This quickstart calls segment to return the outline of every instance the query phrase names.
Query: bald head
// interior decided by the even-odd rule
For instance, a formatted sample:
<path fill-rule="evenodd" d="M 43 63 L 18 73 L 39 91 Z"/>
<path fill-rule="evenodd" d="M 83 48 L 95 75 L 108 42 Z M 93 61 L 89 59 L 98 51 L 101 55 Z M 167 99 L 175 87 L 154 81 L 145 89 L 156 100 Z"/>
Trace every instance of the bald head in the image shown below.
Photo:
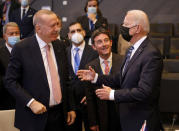
<path fill-rule="evenodd" d="M 141 25 L 141 27 L 142 27 L 144 32 L 149 33 L 150 29 L 150 27 L 149 20 L 147 15 L 144 11 L 140 10 L 131 10 L 127 12 L 127 16 L 130 16 L 135 25 Z"/>

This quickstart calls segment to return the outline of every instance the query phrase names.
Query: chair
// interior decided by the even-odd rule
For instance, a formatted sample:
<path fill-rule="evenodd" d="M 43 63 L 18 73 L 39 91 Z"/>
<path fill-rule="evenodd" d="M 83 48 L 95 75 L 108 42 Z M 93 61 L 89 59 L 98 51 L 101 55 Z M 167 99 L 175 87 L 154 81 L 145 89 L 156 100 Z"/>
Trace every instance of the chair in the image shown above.
<path fill-rule="evenodd" d="M 174 29 L 174 25 L 171 23 L 151 23 L 150 26 L 150 32 L 149 34 L 151 37 L 164 38 L 164 49 L 163 51 L 164 57 L 168 58 L 169 56 L 170 39 L 173 35 Z"/>
<path fill-rule="evenodd" d="M 150 36 L 159 37 L 166 37 L 171 36 L 169 37 L 173 36 L 173 24 L 171 23 L 151 23 L 150 26 Z"/>
<path fill-rule="evenodd" d="M 169 55 L 170 57 L 168 58 L 173 59 L 179 59 L 179 38 L 171 38 L 170 43 L 170 51 Z"/>
<path fill-rule="evenodd" d="M 175 37 L 179 37 L 179 23 L 176 23 L 174 26 L 174 35 Z"/>
<path fill-rule="evenodd" d="M 18 129 L 14 127 L 14 118 L 15 110 L 1 110 L 0 113 L 0 131 L 20 131 Z"/>
<path fill-rule="evenodd" d="M 163 52 L 164 54 L 164 38 L 154 38 L 156 37 L 153 38 L 152 36 L 151 40 L 153 45 L 160 50 L 161 54 L 164 55 Z"/>

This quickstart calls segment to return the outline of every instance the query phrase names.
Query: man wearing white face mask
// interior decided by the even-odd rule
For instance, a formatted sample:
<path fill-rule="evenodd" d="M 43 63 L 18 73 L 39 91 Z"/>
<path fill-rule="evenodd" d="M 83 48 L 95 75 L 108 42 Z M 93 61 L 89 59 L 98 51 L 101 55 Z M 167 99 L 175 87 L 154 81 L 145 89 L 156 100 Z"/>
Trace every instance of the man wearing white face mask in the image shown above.
<path fill-rule="evenodd" d="M 77 21 L 81 24 L 83 28 L 86 32 L 86 38 L 90 38 L 93 31 L 99 28 L 100 27 L 102 27 L 106 29 L 108 28 L 108 24 L 107 19 L 102 16 L 102 14 L 99 9 L 99 4 L 98 0 L 87 0 L 84 10 L 86 14 L 77 18 Z"/>
<path fill-rule="evenodd" d="M 12 48 L 16 43 L 20 41 L 20 32 L 19 28 L 17 24 L 13 22 L 8 22 L 3 28 L 3 36 L 5 40 L 5 44 L 0 47 L 0 110 L 14 109 L 15 107 L 15 101 L 14 99 L 8 92 L 4 87 L 4 79 L 6 71 L 9 61 L 10 55 Z"/>
<path fill-rule="evenodd" d="M 21 5 L 21 7 L 15 10 L 10 16 L 10 21 L 13 22 L 17 23 L 20 29 L 20 38 L 23 39 L 27 37 L 29 37 L 33 35 L 34 33 L 33 18 L 33 17 L 36 12 L 36 10 L 30 7 L 29 4 L 29 0 L 19 0 L 19 2 Z"/>
<path fill-rule="evenodd" d="M 76 75 L 77 70 L 80 69 L 84 69 L 86 64 L 98 57 L 97 52 L 93 50 L 91 46 L 88 45 L 84 39 L 85 35 L 85 32 L 82 27 L 80 23 L 76 22 L 74 22 L 69 25 L 69 29 L 68 36 L 71 42 L 71 47 L 70 45 L 67 49 L 68 60 L 69 66 L 69 73 L 71 81 L 71 85 L 73 85 L 72 89 L 73 87 L 74 100 L 76 104 L 76 119 L 74 124 L 70 126 L 68 131 L 82 131 L 82 120 L 84 123 L 85 127 L 85 131 L 89 131 L 89 125 L 88 123 L 86 101 L 84 83 L 80 81 Z"/>

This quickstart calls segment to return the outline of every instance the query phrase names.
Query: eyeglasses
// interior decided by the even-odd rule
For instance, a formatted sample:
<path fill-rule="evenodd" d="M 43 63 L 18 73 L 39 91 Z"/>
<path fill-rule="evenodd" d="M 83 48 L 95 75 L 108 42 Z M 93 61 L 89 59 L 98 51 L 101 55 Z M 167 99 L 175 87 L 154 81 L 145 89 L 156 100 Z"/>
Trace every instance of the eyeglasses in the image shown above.
<path fill-rule="evenodd" d="M 71 30 L 70 33 L 72 34 L 76 32 L 80 33 L 82 30 L 83 29 L 77 29 L 75 30 Z"/>
<path fill-rule="evenodd" d="M 101 40 L 101 39 L 94 42 L 99 45 L 100 44 L 106 43 L 105 44 L 109 42 L 111 40 L 108 38 L 103 39 L 105 40 Z"/>

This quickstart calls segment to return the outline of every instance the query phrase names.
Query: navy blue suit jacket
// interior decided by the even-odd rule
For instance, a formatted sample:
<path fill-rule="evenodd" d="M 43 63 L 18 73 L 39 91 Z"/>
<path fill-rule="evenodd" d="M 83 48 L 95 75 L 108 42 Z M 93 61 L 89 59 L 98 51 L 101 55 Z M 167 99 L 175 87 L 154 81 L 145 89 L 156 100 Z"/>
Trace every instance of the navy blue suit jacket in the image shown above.
<path fill-rule="evenodd" d="M 40 115 L 36 115 L 31 111 L 29 107 L 26 106 L 29 101 L 33 98 L 46 106 L 47 110 L 49 109 L 49 105 L 50 93 L 49 86 L 45 70 L 44 64 L 41 53 L 39 45 L 35 36 L 23 40 L 15 45 L 12 51 L 10 60 L 6 76 L 6 87 L 9 91 L 16 99 L 15 125 L 18 129 L 29 131 L 43 131 L 47 120 L 48 112 Z M 68 91 L 68 76 L 67 59 L 65 49 L 65 47 L 57 41 L 54 42 L 52 42 L 57 63 L 59 76 L 60 76 L 60 80 L 62 92 L 62 100 L 64 111 L 65 117 L 67 111 L 72 110 L 73 106 L 71 102 L 66 98 L 72 96 Z"/>
<path fill-rule="evenodd" d="M 10 20 L 8 21 L 17 23 L 20 29 L 20 38 L 23 39 L 27 37 L 29 37 L 33 35 L 34 33 L 33 18 L 33 17 L 36 12 L 36 10 L 30 7 L 29 8 L 24 18 L 21 21 L 21 8 L 19 8 L 13 11 L 11 15 L 10 16 Z"/>
<path fill-rule="evenodd" d="M 149 39 L 150 38 L 146 38 L 139 47 L 136 51 L 129 64 L 123 77 L 122 76 L 121 72 L 117 74 L 114 76 L 108 76 L 110 77 L 104 76 L 99 77 L 97 83 L 100 84 L 104 83 L 105 84 L 109 86 L 114 88 L 118 88 L 119 89 L 115 91 L 114 95 L 115 101 L 120 103 L 119 106 L 120 117 L 122 129 L 124 131 L 138 131 L 141 129 L 142 125 L 146 119 L 147 123 L 148 131 L 156 131 L 160 130 L 158 103 L 159 95 L 159 89 L 161 77 L 162 67 L 162 58 L 159 50 L 156 49 L 151 43 Z M 122 71 L 123 65 L 121 68 Z M 121 64 L 124 65 L 124 61 L 123 64 Z"/>

